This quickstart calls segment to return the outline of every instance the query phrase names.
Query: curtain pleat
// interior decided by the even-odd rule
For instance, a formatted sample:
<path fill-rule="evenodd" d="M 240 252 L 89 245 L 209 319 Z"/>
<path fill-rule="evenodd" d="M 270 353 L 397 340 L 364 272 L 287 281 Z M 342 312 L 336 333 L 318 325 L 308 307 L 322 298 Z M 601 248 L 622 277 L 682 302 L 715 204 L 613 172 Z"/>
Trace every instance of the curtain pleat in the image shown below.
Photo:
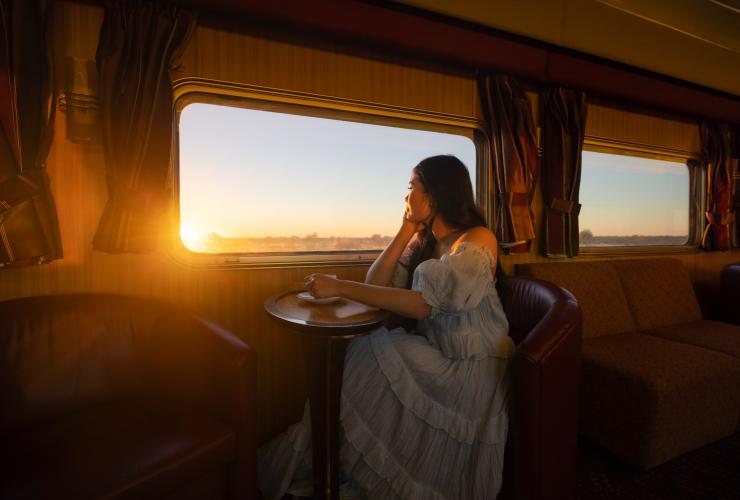
<path fill-rule="evenodd" d="M 15 266 L 46 262 L 63 257 L 57 214 L 45 165 L 53 137 L 54 102 L 51 54 L 47 33 L 51 11 L 51 2 L 40 0 L 0 0 L 0 147 L 0 266 L 11 265 Z"/>
<path fill-rule="evenodd" d="M 731 165 L 732 185 L 731 194 L 733 202 L 733 210 L 735 215 L 733 220 L 735 229 L 732 233 L 731 246 L 734 248 L 740 248 L 740 217 L 737 215 L 740 214 L 740 125 L 736 124 L 732 126 L 732 152 Z"/>
<path fill-rule="evenodd" d="M 689 238 L 687 243 L 690 245 L 700 245 L 703 237 L 705 224 L 704 207 L 704 195 L 705 187 L 702 176 L 700 174 L 703 166 L 701 161 L 694 159 L 687 160 L 687 167 L 690 173 L 689 175 L 690 183 L 689 191 L 690 197 L 689 224 Z"/>
<path fill-rule="evenodd" d="M 172 90 L 169 72 L 195 28 L 195 17 L 191 12 L 169 4 L 143 0 L 121 0 L 106 5 L 96 58 L 100 82 L 100 110 L 109 197 L 94 237 L 93 246 L 95 250 L 114 253 L 130 252 L 139 253 L 155 251 L 174 228 L 168 227 L 166 212 L 171 202 L 171 150 L 173 130 Z"/>
<path fill-rule="evenodd" d="M 700 130 L 702 149 L 702 159 L 707 171 L 706 214 L 707 225 L 702 240 L 702 246 L 705 250 L 714 251 L 722 251 L 730 249 L 737 240 L 735 213 L 737 199 L 733 199 L 733 187 L 736 192 L 736 186 L 738 171 L 738 158 L 740 152 L 737 148 L 737 130 L 729 124 L 705 120 L 701 125 Z"/>
<path fill-rule="evenodd" d="M 495 230 L 497 238 L 502 249 L 519 253 L 528 252 L 535 235 L 533 214 L 531 208 L 537 177 L 537 150 L 535 129 L 530 100 L 514 77 L 503 75 L 483 75 L 477 80 L 483 110 L 490 132 L 491 160 L 492 176 L 495 181 L 496 192 L 495 213 Z"/>
<path fill-rule="evenodd" d="M 561 88 L 548 88 L 542 94 L 543 124 L 543 191 L 545 206 L 544 220 L 545 230 L 545 243 L 544 254 L 550 257 L 572 257 L 579 254 L 579 235 L 578 216 L 580 211 L 579 192 L 581 173 L 581 156 L 583 145 L 587 109 L 585 92 Z"/>

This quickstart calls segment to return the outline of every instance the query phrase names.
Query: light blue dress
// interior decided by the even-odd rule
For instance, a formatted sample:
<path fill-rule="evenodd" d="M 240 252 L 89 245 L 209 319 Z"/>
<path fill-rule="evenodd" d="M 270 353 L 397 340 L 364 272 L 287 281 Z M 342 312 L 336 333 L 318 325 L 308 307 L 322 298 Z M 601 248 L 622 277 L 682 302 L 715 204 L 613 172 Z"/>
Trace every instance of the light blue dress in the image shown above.
<path fill-rule="evenodd" d="M 412 289 L 419 291 L 432 309 L 431 316 L 418 322 L 417 333 L 410 333 L 401 328 L 391 330 L 380 328 L 351 342 L 346 353 L 340 414 L 342 481 L 342 498 L 423 500 L 428 499 L 495 499 L 501 487 L 504 449 L 508 426 L 508 360 L 515 350 L 491 271 L 496 261 L 486 246 L 464 241 L 451 253 L 422 262 L 414 272 Z M 259 486 L 267 500 L 279 500 L 286 492 L 310 495 L 311 430 L 309 411 L 304 411 L 303 419 L 259 450 Z M 399 266 L 393 284 L 405 283 L 404 269 Z"/>

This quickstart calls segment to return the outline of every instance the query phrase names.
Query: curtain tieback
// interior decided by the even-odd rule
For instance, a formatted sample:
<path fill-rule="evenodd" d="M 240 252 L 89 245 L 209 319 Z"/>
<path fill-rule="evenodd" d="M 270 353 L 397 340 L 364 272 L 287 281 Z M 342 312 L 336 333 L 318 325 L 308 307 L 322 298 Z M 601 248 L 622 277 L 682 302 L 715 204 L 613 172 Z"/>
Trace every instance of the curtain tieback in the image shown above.
<path fill-rule="evenodd" d="M 170 199 L 170 190 L 165 190 L 158 192 L 143 192 L 125 187 L 117 187 L 111 197 L 110 201 L 116 208 L 133 211 L 155 211 L 160 212 L 165 210 Z"/>
<path fill-rule="evenodd" d="M 580 212 L 581 204 L 571 200 L 567 200 L 560 198 L 553 198 L 550 204 L 550 208 L 561 213 L 571 215 L 578 215 Z"/>
<path fill-rule="evenodd" d="M 0 213 L 10 210 L 13 207 L 35 196 L 38 190 L 37 186 L 23 175 L 17 175 L 0 183 Z"/>
<path fill-rule="evenodd" d="M 529 193 L 525 192 L 505 192 L 501 194 L 503 194 L 506 200 L 508 200 L 510 206 L 529 206 Z"/>
<path fill-rule="evenodd" d="M 715 225 L 728 225 L 733 221 L 734 217 L 734 211 L 725 211 L 723 212 L 706 212 L 706 217 L 709 223 Z"/>

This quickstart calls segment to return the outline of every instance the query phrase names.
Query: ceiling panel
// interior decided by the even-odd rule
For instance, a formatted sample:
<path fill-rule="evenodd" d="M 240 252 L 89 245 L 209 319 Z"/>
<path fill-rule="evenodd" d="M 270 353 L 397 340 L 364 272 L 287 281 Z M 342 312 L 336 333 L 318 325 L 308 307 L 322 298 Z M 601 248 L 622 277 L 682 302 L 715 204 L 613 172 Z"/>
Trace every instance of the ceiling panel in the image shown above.
<path fill-rule="evenodd" d="M 598 52 L 599 56 L 731 93 L 740 95 L 740 54 L 668 27 L 611 7 L 603 2 L 588 0 L 569 0 L 564 17 L 562 42 L 564 46 L 589 53 Z"/>
<path fill-rule="evenodd" d="M 734 0 L 737 6 L 733 6 L 731 0 L 673 0 L 669 2 L 652 0 L 597 0 L 602 4 L 661 27 L 675 31 L 685 36 L 696 39 L 729 51 L 740 53 L 740 6 L 740 1 Z"/>
<path fill-rule="evenodd" d="M 398 0 L 405 4 L 595 55 L 740 96 L 740 0 L 524 0 L 515 2 L 502 0 Z"/>

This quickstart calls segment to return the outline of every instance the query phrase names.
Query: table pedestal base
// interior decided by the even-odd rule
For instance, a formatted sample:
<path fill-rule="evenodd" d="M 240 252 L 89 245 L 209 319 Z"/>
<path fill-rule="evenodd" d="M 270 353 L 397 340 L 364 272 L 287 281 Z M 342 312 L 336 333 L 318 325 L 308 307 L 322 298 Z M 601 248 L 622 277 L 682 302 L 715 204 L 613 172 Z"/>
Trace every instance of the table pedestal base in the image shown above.
<path fill-rule="evenodd" d="M 345 351 L 349 340 L 340 338 L 324 338 L 305 335 L 301 338 L 303 342 L 305 372 L 308 384 L 312 431 L 313 451 L 314 499 L 339 500 L 339 413 Z"/>
<path fill-rule="evenodd" d="M 308 385 L 312 427 L 314 490 L 314 499 L 339 500 L 339 420 L 342 379 L 346 347 L 351 339 L 362 335 L 380 326 L 387 320 L 389 313 L 345 298 L 332 304 L 320 305 L 308 303 L 298 298 L 298 290 L 291 290 L 268 297 L 265 301 L 265 310 L 272 317 L 300 335 L 303 349 L 306 381 Z"/>

